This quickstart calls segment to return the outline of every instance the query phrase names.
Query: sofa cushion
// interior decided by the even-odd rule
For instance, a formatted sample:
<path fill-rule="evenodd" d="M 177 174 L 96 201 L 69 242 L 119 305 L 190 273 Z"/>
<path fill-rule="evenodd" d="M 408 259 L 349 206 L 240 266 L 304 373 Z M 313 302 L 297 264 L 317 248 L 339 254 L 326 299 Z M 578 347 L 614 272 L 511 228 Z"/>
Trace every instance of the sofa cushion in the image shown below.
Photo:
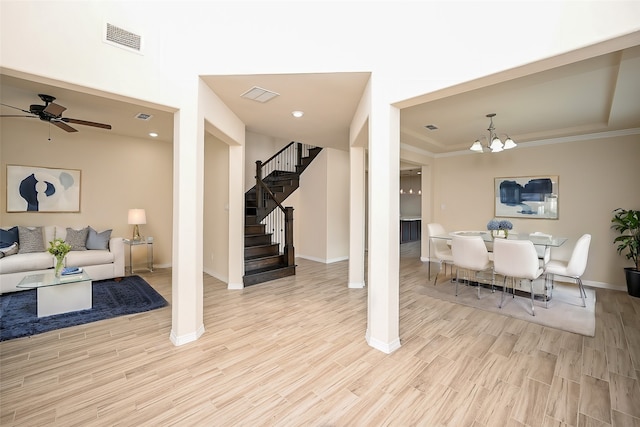
<path fill-rule="evenodd" d="M 19 227 L 15 226 L 8 229 L 0 229 L 0 248 L 7 248 L 11 246 L 14 242 L 19 242 L 19 237 L 18 228 Z"/>
<path fill-rule="evenodd" d="M 88 232 L 88 227 L 87 227 L 77 230 L 70 228 L 66 228 L 66 233 L 65 242 L 71 246 L 71 251 L 87 251 L 86 243 Z"/>
<path fill-rule="evenodd" d="M 19 254 L 23 254 L 37 252 L 45 252 L 46 250 L 44 243 L 43 236 L 42 227 L 36 227 L 32 228 L 20 226 L 18 226 L 19 238 Z"/>
<path fill-rule="evenodd" d="M 2 258 L 0 260 L 0 274 L 4 274 L 20 272 L 40 270 L 54 267 L 54 257 L 47 252 L 36 252 L 34 253 L 19 254 Z"/>
<path fill-rule="evenodd" d="M 12 245 L 6 248 L 0 248 L 0 258 L 17 254 L 19 250 L 19 246 L 17 242 L 14 242 Z"/>
<path fill-rule="evenodd" d="M 86 245 L 87 250 L 109 250 L 109 242 L 111 235 L 112 231 L 111 229 L 103 231 L 99 233 L 91 227 L 89 227 L 88 235 Z"/>
<path fill-rule="evenodd" d="M 66 259 L 66 266 L 80 267 L 92 265 L 107 264 L 114 262 L 114 256 L 110 251 L 104 250 L 92 250 L 88 251 L 73 251 L 67 254 Z"/>

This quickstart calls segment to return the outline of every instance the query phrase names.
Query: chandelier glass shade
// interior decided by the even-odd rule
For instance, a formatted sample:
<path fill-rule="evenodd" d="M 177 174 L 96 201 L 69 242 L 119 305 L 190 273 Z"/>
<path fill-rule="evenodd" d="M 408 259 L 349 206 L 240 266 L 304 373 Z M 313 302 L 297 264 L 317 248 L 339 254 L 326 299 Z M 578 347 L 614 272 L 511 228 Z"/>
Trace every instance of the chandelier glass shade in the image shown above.
<path fill-rule="evenodd" d="M 469 149 L 476 152 L 484 152 L 486 147 L 487 152 L 497 153 L 498 152 L 516 147 L 518 145 L 509 136 L 505 134 L 506 138 L 503 144 L 503 142 L 495 131 L 495 128 L 493 122 L 493 118 L 497 115 L 494 113 L 486 114 L 486 117 L 490 118 L 490 124 L 487 130 L 489 131 L 489 137 L 482 136 L 475 141 Z M 483 145 L 482 141 L 486 141 L 486 145 Z"/>

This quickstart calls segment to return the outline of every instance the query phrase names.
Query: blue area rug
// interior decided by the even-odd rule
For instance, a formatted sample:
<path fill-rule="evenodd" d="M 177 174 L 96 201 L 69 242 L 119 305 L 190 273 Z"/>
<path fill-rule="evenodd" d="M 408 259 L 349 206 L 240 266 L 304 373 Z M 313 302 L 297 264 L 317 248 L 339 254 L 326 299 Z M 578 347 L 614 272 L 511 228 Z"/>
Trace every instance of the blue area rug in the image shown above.
<path fill-rule="evenodd" d="M 92 322 L 124 315 L 149 311 L 166 306 L 168 302 L 143 279 L 138 276 L 130 276 L 117 280 L 94 281 L 92 285 L 93 309 L 84 310 L 39 318 L 37 316 L 36 290 L 27 290 L 0 295 L 0 341 L 33 335 L 53 330 Z"/>

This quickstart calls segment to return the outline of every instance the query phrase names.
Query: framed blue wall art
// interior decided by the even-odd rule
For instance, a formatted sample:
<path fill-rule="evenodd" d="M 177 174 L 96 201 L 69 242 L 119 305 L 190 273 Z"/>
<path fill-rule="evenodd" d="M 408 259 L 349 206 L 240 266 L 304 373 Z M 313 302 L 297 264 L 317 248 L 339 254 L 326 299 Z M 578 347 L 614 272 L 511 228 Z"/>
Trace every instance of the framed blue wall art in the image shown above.
<path fill-rule="evenodd" d="M 558 186 L 558 176 L 549 176 L 513 177 L 505 177 L 495 178 L 495 217 L 529 218 L 538 219 L 558 219 L 558 205 L 559 199 Z"/>
<path fill-rule="evenodd" d="M 80 199 L 81 171 L 73 169 L 63 169 L 27 166 L 7 165 L 6 179 L 7 187 L 7 202 L 6 206 L 7 212 L 80 212 Z"/>

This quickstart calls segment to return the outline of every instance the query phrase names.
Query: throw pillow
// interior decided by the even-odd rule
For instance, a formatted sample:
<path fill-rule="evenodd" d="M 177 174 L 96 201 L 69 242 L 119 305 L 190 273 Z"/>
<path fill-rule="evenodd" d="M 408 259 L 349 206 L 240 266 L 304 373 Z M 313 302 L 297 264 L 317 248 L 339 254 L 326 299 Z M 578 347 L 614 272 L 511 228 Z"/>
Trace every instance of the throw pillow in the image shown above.
<path fill-rule="evenodd" d="M 36 227 L 32 229 L 27 227 L 18 226 L 19 238 L 19 254 L 25 253 L 42 252 L 46 251 L 43 238 L 42 227 Z"/>
<path fill-rule="evenodd" d="M 71 251 L 83 251 L 87 250 L 86 245 L 87 238 L 88 234 L 88 227 L 82 228 L 84 229 L 77 230 L 70 228 L 66 228 L 66 236 L 65 240 L 71 247 Z"/>
<path fill-rule="evenodd" d="M 19 250 L 19 246 L 17 242 L 14 242 L 12 245 L 6 248 L 1 248 L 0 251 L 0 258 L 7 257 L 11 255 L 17 254 Z"/>
<path fill-rule="evenodd" d="M 86 248 L 89 250 L 109 250 L 109 242 L 111 235 L 112 231 L 111 229 L 103 231 L 99 233 L 91 227 L 89 227 L 88 235 L 86 243 Z"/>
<path fill-rule="evenodd" d="M 14 243 L 19 241 L 18 226 L 13 227 L 8 229 L 0 229 L 0 248 L 6 248 L 10 247 Z"/>

